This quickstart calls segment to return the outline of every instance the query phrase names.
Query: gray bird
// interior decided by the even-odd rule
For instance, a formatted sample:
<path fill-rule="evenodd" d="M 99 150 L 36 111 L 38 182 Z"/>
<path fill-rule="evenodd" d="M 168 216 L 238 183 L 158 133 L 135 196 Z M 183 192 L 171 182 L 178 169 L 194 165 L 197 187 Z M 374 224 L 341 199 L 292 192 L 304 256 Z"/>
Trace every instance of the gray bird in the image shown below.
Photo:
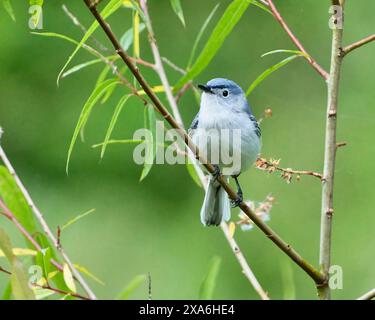
<path fill-rule="evenodd" d="M 238 181 L 238 176 L 255 162 L 260 151 L 261 143 L 261 130 L 250 108 L 243 90 L 233 81 L 221 78 L 211 79 L 206 85 L 197 85 L 202 91 L 200 110 L 194 119 L 189 130 L 189 134 L 194 142 L 205 156 L 215 167 L 215 173 L 209 177 L 208 185 L 200 214 L 202 223 L 206 226 L 217 225 L 230 219 L 230 204 L 234 207 L 238 206 L 243 200 L 242 190 Z M 238 199 L 231 203 L 225 191 L 216 180 L 221 173 L 228 181 L 230 176 L 234 178 L 238 189 Z"/>

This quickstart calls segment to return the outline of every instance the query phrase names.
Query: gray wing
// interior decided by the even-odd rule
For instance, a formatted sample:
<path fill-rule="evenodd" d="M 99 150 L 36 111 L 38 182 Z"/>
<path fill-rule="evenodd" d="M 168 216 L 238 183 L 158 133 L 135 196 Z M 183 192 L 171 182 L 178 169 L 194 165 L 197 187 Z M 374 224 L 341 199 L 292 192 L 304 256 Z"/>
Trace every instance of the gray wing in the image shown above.
<path fill-rule="evenodd" d="M 261 135 L 261 130 L 257 121 L 255 117 L 251 114 L 249 114 L 249 116 L 250 122 L 251 120 L 254 125 L 255 129 L 256 136 L 257 135 L 260 139 Z"/>
<path fill-rule="evenodd" d="M 188 135 L 191 137 L 194 131 L 198 126 L 199 120 L 199 112 L 198 112 L 191 124 L 188 130 Z"/>

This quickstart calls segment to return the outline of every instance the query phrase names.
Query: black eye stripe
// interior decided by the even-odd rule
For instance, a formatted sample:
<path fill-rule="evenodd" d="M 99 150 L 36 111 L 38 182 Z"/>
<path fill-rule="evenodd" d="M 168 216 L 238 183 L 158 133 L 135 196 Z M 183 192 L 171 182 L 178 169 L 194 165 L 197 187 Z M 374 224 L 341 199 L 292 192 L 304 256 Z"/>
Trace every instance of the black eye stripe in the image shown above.
<path fill-rule="evenodd" d="M 224 89 L 228 86 L 222 85 L 213 85 L 215 86 L 210 86 L 211 89 Z"/>

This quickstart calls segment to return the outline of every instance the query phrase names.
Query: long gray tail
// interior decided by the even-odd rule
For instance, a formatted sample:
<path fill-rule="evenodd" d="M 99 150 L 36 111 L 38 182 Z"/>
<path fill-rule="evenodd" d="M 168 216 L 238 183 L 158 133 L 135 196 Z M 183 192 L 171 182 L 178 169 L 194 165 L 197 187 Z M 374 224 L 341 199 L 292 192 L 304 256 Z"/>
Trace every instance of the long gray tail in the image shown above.
<path fill-rule="evenodd" d="M 200 212 L 201 220 L 202 224 L 206 226 L 214 225 L 217 226 L 221 223 L 222 220 L 227 221 L 229 220 L 231 215 L 230 210 L 230 204 L 228 196 L 224 189 L 220 185 L 218 182 L 214 181 L 213 177 L 210 176 L 207 189 L 202 207 Z"/>

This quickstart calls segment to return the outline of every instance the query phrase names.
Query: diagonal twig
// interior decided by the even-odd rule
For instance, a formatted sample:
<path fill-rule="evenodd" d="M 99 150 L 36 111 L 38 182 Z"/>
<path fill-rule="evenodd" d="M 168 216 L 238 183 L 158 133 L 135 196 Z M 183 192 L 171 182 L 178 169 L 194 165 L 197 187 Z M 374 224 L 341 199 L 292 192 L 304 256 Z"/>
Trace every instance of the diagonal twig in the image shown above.
<path fill-rule="evenodd" d="M 373 300 L 371 299 L 375 298 L 375 288 L 373 289 L 359 297 L 359 298 L 356 299 L 358 300 Z"/>
<path fill-rule="evenodd" d="M 191 81 L 184 85 L 184 91 L 180 91 L 176 98 L 174 98 L 170 85 L 169 85 L 162 61 L 163 61 L 176 70 L 182 73 L 186 73 L 186 71 L 178 67 L 167 59 L 165 58 L 161 58 L 157 44 L 155 35 L 153 31 L 152 25 L 147 6 L 147 0 L 141 0 L 140 2 L 142 10 L 147 20 L 147 27 L 155 62 L 155 70 L 158 74 L 165 89 L 169 104 L 176 106 L 172 110 L 174 117 L 181 120 L 181 125 L 183 126 L 182 118 L 177 104 L 178 100 L 185 90 L 191 86 Z M 222 230 L 239 263 L 242 268 L 244 274 L 260 297 L 264 300 L 270 300 L 267 294 L 264 290 L 255 276 L 234 238 L 229 235 L 228 225 L 224 222 L 221 225 Z M 200 179 L 202 185 L 206 188 L 207 186 L 207 181 L 204 176 L 204 174 L 200 167 L 196 164 L 195 169 Z M 191 158 L 195 158 L 191 152 L 187 154 Z"/>
<path fill-rule="evenodd" d="M 342 49 L 342 55 L 344 56 L 356 49 L 361 47 L 373 41 L 375 41 L 375 34 L 372 35 L 367 37 L 352 44 L 347 46 Z"/>
<path fill-rule="evenodd" d="M 210 163 L 200 154 L 198 149 L 194 144 L 186 132 L 172 116 L 152 90 L 148 82 L 144 79 L 139 70 L 131 61 L 128 56 L 122 48 L 118 40 L 107 23 L 106 23 L 90 0 L 84 0 L 86 5 L 100 25 L 110 41 L 111 41 L 116 51 L 123 61 L 128 67 L 143 89 L 151 101 L 154 106 L 161 114 L 170 125 L 172 128 L 176 129 L 179 134 L 186 144 L 196 157 L 211 174 L 215 172 L 214 166 Z M 265 223 L 242 201 L 239 206 L 244 213 L 259 227 L 262 232 L 299 266 L 319 285 L 325 283 L 326 279 L 318 270 L 303 258 L 270 227 Z M 223 188 L 228 194 L 230 199 L 237 200 L 237 194 L 225 179 L 221 175 L 217 180 Z"/>
<path fill-rule="evenodd" d="M 285 21 L 282 17 L 280 13 L 277 9 L 272 0 L 265 0 L 268 4 L 271 11 L 275 18 L 286 32 L 296 46 L 300 51 L 304 53 L 304 57 L 317 72 L 327 81 L 329 76 L 328 72 L 323 69 L 316 61 L 307 51 L 298 39 L 291 30 Z"/>
<path fill-rule="evenodd" d="M 323 177 L 321 173 L 316 172 L 309 170 L 294 170 L 290 168 L 283 168 L 279 166 L 279 160 L 275 160 L 271 159 L 269 161 L 263 158 L 258 158 L 256 162 L 256 167 L 261 170 L 265 170 L 271 173 L 275 171 L 278 171 L 282 173 L 282 177 L 288 181 L 286 182 L 290 182 L 292 175 L 297 175 L 297 180 L 300 175 L 307 175 L 312 176 L 318 178 L 322 181 L 323 181 Z"/>

